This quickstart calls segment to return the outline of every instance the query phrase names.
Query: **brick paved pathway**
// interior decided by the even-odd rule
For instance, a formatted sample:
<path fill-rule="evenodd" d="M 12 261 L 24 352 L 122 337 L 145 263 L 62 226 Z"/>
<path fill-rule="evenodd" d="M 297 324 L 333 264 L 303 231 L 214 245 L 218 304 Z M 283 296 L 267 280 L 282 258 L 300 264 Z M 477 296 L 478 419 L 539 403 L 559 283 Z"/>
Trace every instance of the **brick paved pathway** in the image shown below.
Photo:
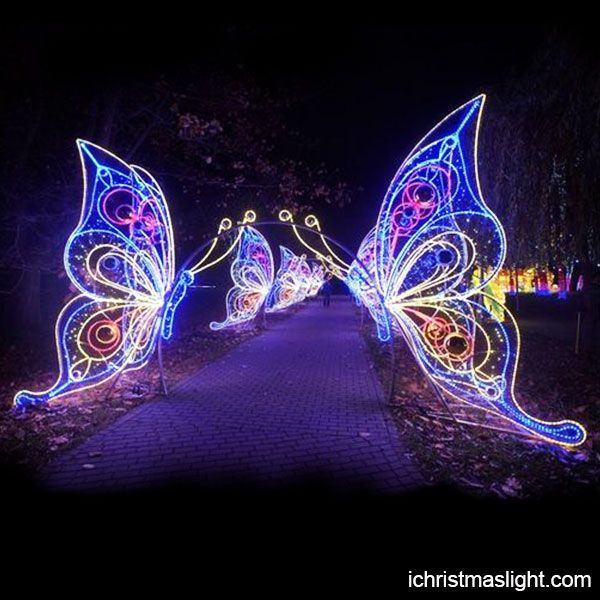
<path fill-rule="evenodd" d="M 168 483 L 241 484 L 263 487 L 319 481 L 333 489 L 365 486 L 373 490 L 393 492 L 411 490 L 424 482 L 405 452 L 392 421 L 386 416 L 381 388 L 370 366 L 354 309 L 348 299 L 334 298 L 329 310 L 315 302 L 289 319 L 271 325 L 269 330 L 237 347 L 228 355 L 203 368 L 170 392 L 170 397 L 143 404 L 50 464 L 42 474 L 43 484 L 53 489 L 84 490 L 115 490 L 141 488 Z"/>

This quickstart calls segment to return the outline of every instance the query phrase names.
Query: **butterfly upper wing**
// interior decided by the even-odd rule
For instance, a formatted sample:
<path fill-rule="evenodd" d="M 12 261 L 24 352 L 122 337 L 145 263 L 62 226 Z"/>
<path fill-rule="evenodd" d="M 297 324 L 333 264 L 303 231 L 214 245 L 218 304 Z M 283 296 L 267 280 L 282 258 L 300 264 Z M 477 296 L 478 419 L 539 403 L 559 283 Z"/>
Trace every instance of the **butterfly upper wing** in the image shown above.
<path fill-rule="evenodd" d="M 274 265 L 271 250 L 267 241 L 259 231 L 252 227 L 246 225 L 240 239 L 236 257 L 231 266 L 231 275 L 234 285 L 228 292 L 226 299 L 227 317 L 222 323 L 214 322 L 210 324 L 211 329 L 216 330 L 251 320 L 256 317 L 269 294 L 273 283 L 274 273 Z"/>
<path fill-rule="evenodd" d="M 144 169 L 130 166 L 105 150 L 87 142 L 79 141 L 78 145 L 84 174 L 84 198 L 80 221 L 67 243 L 65 251 L 65 268 L 70 278 L 83 294 L 101 299 L 127 299 L 134 295 L 142 301 L 154 300 L 161 301 L 174 282 L 174 252 L 171 220 L 164 196 L 155 180 Z"/>
<path fill-rule="evenodd" d="M 79 223 L 67 242 L 64 255 L 65 269 L 69 278 L 81 293 L 64 307 L 57 321 L 56 338 L 60 370 L 58 381 L 48 391 L 37 393 L 22 391 L 14 398 L 17 405 L 40 402 L 104 382 L 119 372 L 139 368 L 146 363 L 155 345 L 160 328 L 160 316 L 167 294 L 172 287 L 174 275 L 174 257 L 170 215 L 160 187 L 148 173 L 138 167 L 131 167 L 106 150 L 87 142 L 78 141 L 84 176 L 83 207 Z"/>
<path fill-rule="evenodd" d="M 403 280 L 396 271 L 405 267 L 405 258 L 414 248 L 432 238 L 439 249 L 445 245 L 445 231 L 450 238 L 446 244 L 452 244 L 458 231 L 473 241 L 474 249 L 459 247 L 460 269 L 453 274 L 452 286 L 459 292 L 473 291 L 471 281 L 474 254 L 491 266 L 489 276 L 480 282 L 479 288 L 484 287 L 488 279 L 493 277 L 504 261 L 506 245 L 504 232 L 496 217 L 485 204 L 480 191 L 476 167 L 476 139 L 484 98 L 479 96 L 453 112 L 425 136 L 413 150 L 397 172 L 382 203 L 376 227 L 377 242 L 375 248 L 377 285 L 392 297 L 396 294 L 393 286 Z M 447 254 L 443 253 L 440 259 L 448 259 Z M 457 226 L 457 217 L 461 222 Z"/>
<path fill-rule="evenodd" d="M 514 382 L 519 350 L 518 328 L 511 316 L 504 324 L 479 299 L 482 291 L 502 266 L 506 251 L 505 234 L 500 224 L 483 200 L 477 176 L 477 134 L 484 98 L 480 95 L 449 115 L 419 143 L 404 162 L 390 186 L 380 210 L 375 236 L 376 281 L 386 309 L 394 317 L 420 364 L 436 385 L 459 400 L 495 413 L 548 440 L 574 446 L 585 441 L 585 431 L 579 424 L 569 421 L 550 423 L 532 418 L 519 407 L 514 396 Z M 482 275 L 482 265 L 489 266 Z"/>

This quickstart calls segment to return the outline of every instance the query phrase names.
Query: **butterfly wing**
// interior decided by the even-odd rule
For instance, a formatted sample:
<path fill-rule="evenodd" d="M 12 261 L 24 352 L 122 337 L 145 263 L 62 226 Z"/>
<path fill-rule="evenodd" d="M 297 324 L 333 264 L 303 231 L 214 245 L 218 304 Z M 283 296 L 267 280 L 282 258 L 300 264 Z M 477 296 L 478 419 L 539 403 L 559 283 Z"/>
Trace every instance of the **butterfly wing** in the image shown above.
<path fill-rule="evenodd" d="M 274 271 L 273 259 L 270 247 L 267 241 L 259 231 L 252 227 L 246 226 L 240 239 L 236 257 L 231 266 L 231 275 L 234 285 L 228 292 L 226 299 L 227 317 L 223 322 L 213 322 L 209 325 L 214 331 L 254 319 L 259 312 L 269 294 L 273 283 Z"/>
<path fill-rule="evenodd" d="M 504 261 L 506 245 L 504 232 L 498 220 L 485 204 L 481 195 L 476 166 L 477 154 L 476 150 L 477 136 L 484 97 L 479 96 L 450 114 L 418 143 L 397 172 L 384 198 L 377 221 L 375 250 L 376 276 L 379 287 L 392 297 L 398 292 L 393 285 L 403 282 L 397 271 L 405 267 L 405 257 L 414 247 L 433 237 L 448 232 L 450 245 L 455 240 L 458 231 L 468 246 L 459 245 L 460 269 L 452 275 L 451 287 L 461 292 L 476 292 L 470 281 L 475 255 L 491 267 L 488 275 L 479 282 L 478 289 L 483 288 L 496 273 Z M 443 261 L 452 262 L 447 254 L 443 252 L 438 261 L 443 267 Z"/>
<path fill-rule="evenodd" d="M 20 391 L 15 397 L 15 404 L 22 407 L 29 404 L 42 403 L 69 393 L 86 389 L 107 381 L 120 371 L 136 369 L 144 365 L 153 349 L 158 333 L 158 320 L 155 312 L 141 307 L 134 303 L 117 303 L 99 300 L 80 295 L 68 302 L 59 315 L 55 329 L 59 369 L 58 379 L 50 389 L 43 392 Z"/>
<path fill-rule="evenodd" d="M 386 195 L 379 214 L 375 236 L 376 282 L 386 308 L 406 338 L 413 353 L 431 380 L 446 393 L 466 403 L 493 412 L 543 439 L 566 445 L 576 445 L 585 441 L 585 429 L 573 421 L 548 422 L 533 418 L 520 408 L 514 397 L 514 383 L 519 351 L 519 335 L 517 326 L 511 315 L 504 324 L 488 307 L 495 301 L 481 292 L 502 266 L 506 250 L 505 235 L 500 223 L 484 202 L 477 177 L 477 135 L 484 98 L 480 95 L 449 115 L 418 144 L 401 166 Z"/>
<path fill-rule="evenodd" d="M 514 392 L 515 379 L 520 347 L 519 331 L 513 316 L 506 310 L 504 323 L 498 317 L 498 301 L 484 293 L 465 298 L 454 297 L 429 301 L 425 299 L 404 302 L 402 306 L 391 310 L 402 330 L 414 355 L 435 384 L 448 395 L 477 408 L 500 415 L 537 436 L 550 441 L 568 445 L 575 445 L 584 441 L 585 433 L 577 422 L 565 420 L 550 422 L 532 417 L 517 403 Z"/>
<path fill-rule="evenodd" d="M 121 300 L 136 296 L 143 300 L 151 298 L 160 302 L 171 287 L 174 279 L 174 253 L 171 220 L 164 196 L 155 180 L 143 169 L 128 165 L 109 152 L 88 142 L 78 141 L 78 145 L 84 174 L 84 197 L 80 222 L 67 242 L 64 258 L 66 271 L 74 285 L 85 295 L 99 299 L 114 298 Z"/>
<path fill-rule="evenodd" d="M 100 384 L 122 371 L 140 368 L 147 362 L 155 346 L 159 330 L 160 317 L 167 294 L 172 287 L 174 275 L 174 255 L 170 216 L 163 194 L 155 180 L 143 169 L 128 165 L 109 152 L 88 142 L 77 141 L 84 174 L 83 207 L 79 223 L 67 242 L 64 255 L 65 269 L 70 280 L 81 293 L 64 307 L 58 319 L 55 331 L 60 370 L 57 382 L 48 391 L 37 393 L 22 391 L 14 398 L 17 405 L 46 401 L 70 392 Z"/>

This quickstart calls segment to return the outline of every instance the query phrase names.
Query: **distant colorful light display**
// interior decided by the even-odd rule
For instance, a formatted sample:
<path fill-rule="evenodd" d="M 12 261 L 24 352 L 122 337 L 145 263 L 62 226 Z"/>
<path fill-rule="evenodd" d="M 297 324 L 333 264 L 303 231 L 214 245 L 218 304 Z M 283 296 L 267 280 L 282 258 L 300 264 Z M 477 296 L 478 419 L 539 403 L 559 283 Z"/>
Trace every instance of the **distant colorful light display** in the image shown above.
<path fill-rule="evenodd" d="M 500 287 L 504 293 L 512 295 L 517 293 L 524 294 L 548 295 L 557 294 L 559 299 L 566 299 L 570 292 L 581 291 L 581 289 L 572 290 L 572 270 L 562 265 L 558 265 L 554 270 L 547 267 L 502 268 L 497 275 Z"/>

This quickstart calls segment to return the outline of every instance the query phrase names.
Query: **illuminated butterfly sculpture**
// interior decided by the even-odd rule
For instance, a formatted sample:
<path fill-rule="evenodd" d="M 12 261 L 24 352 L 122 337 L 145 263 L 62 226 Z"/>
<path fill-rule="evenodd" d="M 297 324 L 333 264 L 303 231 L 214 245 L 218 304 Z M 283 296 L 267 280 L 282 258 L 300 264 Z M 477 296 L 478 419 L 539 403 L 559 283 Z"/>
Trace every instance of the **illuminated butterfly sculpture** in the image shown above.
<path fill-rule="evenodd" d="M 305 255 L 299 257 L 295 264 L 295 271 L 300 282 L 299 301 L 303 300 L 308 296 L 312 286 L 312 271 L 310 266 L 306 259 Z"/>
<path fill-rule="evenodd" d="M 315 297 L 319 292 L 324 283 L 325 279 L 325 269 L 323 265 L 315 263 L 313 266 L 310 277 L 310 284 L 307 296 L 310 297 Z"/>
<path fill-rule="evenodd" d="M 284 246 L 280 246 L 280 265 L 274 280 L 271 292 L 268 298 L 266 308 L 266 312 L 275 312 L 289 307 L 303 300 L 308 289 L 308 283 L 306 279 L 307 274 L 302 262 L 306 263 L 305 259 L 296 255 L 290 250 Z M 307 272 L 310 273 L 310 267 Z"/>
<path fill-rule="evenodd" d="M 506 252 L 506 239 L 502 226 L 483 200 L 477 173 L 477 138 L 484 98 L 483 94 L 465 104 L 446 117 L 419 142 L 399 168 L 383 200 L 375 229 L 366 239 L 360 251 L 370 265 L 368 274 L 359 272 L 371 285 L 359 290 L 359 296 L 366 302 L 384 340 L 388 333 L 386 319 L 400 330 L 417 360 L 436 386 L 449 397 L 497 415 L 545 440 L 568 446 L 583 444 L 587 432 L 579 423 L 567 420 L 548 422 L 529 416 L 517 403 L 514 392 L 515 375 L 519 357 L 519 331 L 513 316 L 506 310 L 506 321 L 501 323 L 488 306 L 496 300 L 488 295 L 485 302 L 483 289 L 503 265 Z M 491 267 L 475 283 L 473 275 L 479 264 Z"/>
<path fill-rule="evenodd" d="M 191 272 L 183 271 L 176 280 L 172 225 L 167 204 L 159 185 L 148 172 L 136 166 L 128 165 L 109 152 L 89 142 L 77 141 L 84 175 L 83 207 L 79 223 L 69 238 L 64 253 L 64 266 L 69 279 L 79 292 L 62 310 L 56 323 L 56 339 L 60 371 L 57 381 L 49 390 L 42 392 L 19 391 L 14 399 L 17 406 L 44 402 L 71 392 L 88 388 L 106 381 L 120 372 L 138 369 L 145 365 L 156 346 L 158 337 L 170 338 L 176 309 L 194 278 Z"/>
<path fill-rule="evenodd" d="M 260 232 L 251 226 L 245 226 L 238 243 L 238 249 L 236 257 L 231 266 L 230 272 L 234 285 L 229 291 L 226 298 L 227 316 L 226 320 L 222 322 L 211 322 L 210 329 L 217 330 L 249 321 L 255 318 L 264 304 L 273 286 L 274 272 L 274 265 L 272 253 L 268 242 Z"/>
<path fill-rule="evenodd" d="M 366 307 L 377 326 L 378 338 L 382 341 L 388 341 L 391 337 L 391 330 L 390 317 L 384 305 L 376 285 L 375 270 L 375 255 L 376 231 L 374 227 L 364 239 L 359 248 L 356 259 L 352 262 L 345 276 L 344 281 L 358 302 Z"/>

